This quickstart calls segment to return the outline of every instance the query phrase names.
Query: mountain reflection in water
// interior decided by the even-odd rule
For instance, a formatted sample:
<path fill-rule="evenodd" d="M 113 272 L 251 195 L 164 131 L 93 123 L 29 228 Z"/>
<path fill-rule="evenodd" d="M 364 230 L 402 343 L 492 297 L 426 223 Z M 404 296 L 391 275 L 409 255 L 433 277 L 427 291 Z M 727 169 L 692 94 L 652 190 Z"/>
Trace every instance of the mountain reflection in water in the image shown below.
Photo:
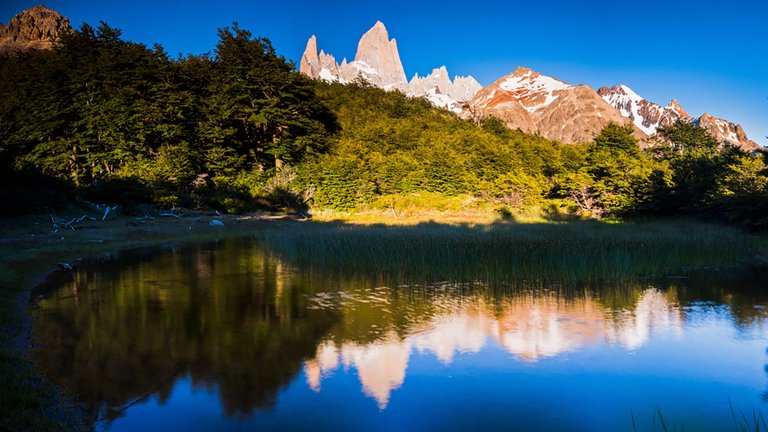
<path fill-rule="evenodd" d="M 451 298 L 433 298 L 433 307 L 443 312 L 409 329 L 407 335 L 400 335 L 393 330 L 373 342 L 362 344 L 351 340 L 338 343 L 327 341 L 321 343 L 314 358 L 305 362 L 304 368 L 309 386 L 316 391 L 320 391 L 322 378 L 341 366 L 356 369 L 364 391 L 369 396 L 375 398 L 382 409 L 386 407 L 392 390 L 403 384 L 412 351 L 431 353 L 446 365 L 451 363 L 456 353 L 479 353 L 490 339 L 521 361 L 530 362 L 601 343 L 616 344 L 628 349 L 638 349 L 649 339 L 651 332 L 657 329 L 670 329 L 680 336 L 683 331 L 683 316 L 676 304 L 670 301 L 667 295 L 652 287 L 641 292 L 633 310 L 608 311 L 586 292 L 584 297 L 567 300 L 551 292 L 540 295 L 526 292 L 490 303 L 482 298 L 463 298 L 460 303 Z M 356 300 L 348 295 L 344 305 L 353 304 Z"/>
<path fill-rule="evenodd" d="M 744 276 L 735 282 L 716 281 L 709 277 L 614 286 L 568 287 L 490 287 L 481 283 L 407 286 L 316 273 L 288 266 L 258 243 L 233 241 L 212 245 L 134 253 L 82 269 L 42 288 L 35 314 L 33 358 L 48 377 L 88 407 L 92 421 L 107 420 L 106 426 L 124 417 L 138 422 L 131 412 L 146 404 L 159 412 L 189 405 L 187 399 L 212 391 L 222 416 L 211 428 L 250 420 L 264 426 L 271 415 L 284 421 L 302 421 L 290 411 L 312 407 L 330 416 L 333 407 L 374 400 L 378 415 L 402 415 L 404 407 L 391 408 L 398 398 L 406 404 L 422 390 L 450 405 L 451 392 L 432 390 L 432 379 L 450 371 L 474 378 L 454 390 L 492 399 L 485 402 L 503 412 L 518 406 L 521 415 L 545 421 L 548 417 L 525 404 L 539 403 L 534 385 L 542 384 L 541 397 L 572 378 L 550 381 L 550 376 L 575 377 L 601 370 L 618 371 L 618 378 L 645 374 L 704 383 L 716 379 L 742 393 L 720 394 L 722 388 L 709 386 L 727 411 L 727 396 L 738 402 L 759 401 L 764 387 L 766 294 L 761 277 Z M 535 372 L 524 394 L 500 383 L 507 377 L 523 377 Z M 323 424 L 330 428 L 340 427 L 336 421 L 358 419 L 346 427 L 363 427 L 376 419 L 341 415 Z M 611 392 L 611 376 L 589 382 L 613 400 L 623 400 Z M 632 382 L 632 386 L 664 389 L 648 397 L 665 397 L 670 389 L 652 380 Z M 431 357 L 445 368 L 444 372 L 423 364 Z M 648 402 L 660 405 L 682 403 L 680 398 Z M 358 389 L 338 387 L 354 376 Z M 188 395 L 177 404 L 175 394 L 189 386 Z M 355 416 L 375 415 L 358 405 Z M 580 396 L 572 396 L 572 404 L 588 403 Z M 568 400 L 566 391 L 558 387 L 561 399 Z M 405 389 L 415 376 L 420 383 Z M 627 417 L 628 408 L 615 415 Z M 183 414 L 193 418 L 200 410 Z M 574 381 L 573 390 L 585 387 Z"/>

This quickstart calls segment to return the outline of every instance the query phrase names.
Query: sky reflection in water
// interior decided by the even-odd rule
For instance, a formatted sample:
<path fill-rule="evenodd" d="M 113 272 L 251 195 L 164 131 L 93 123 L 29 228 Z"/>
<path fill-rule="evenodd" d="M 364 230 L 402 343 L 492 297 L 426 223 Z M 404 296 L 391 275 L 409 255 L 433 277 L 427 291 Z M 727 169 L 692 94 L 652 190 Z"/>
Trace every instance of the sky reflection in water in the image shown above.
<path fill-rule="evenodd" d="M 42 296 L 36 315 L 34 358 L 49 376 L 85 403 L 99 430 L 161 429 L 234 430 L 254 426 L 275 429 L 356 429 L 389 430 L 495 428 L 527 430 L 631 430 L 633 416 L 640 431 L 659 427 L 659 411 L 670 427 L 703 430 L 734 429 L 729 399 L 739 415 L 767 412 L 763 396 L 766 389 L 766 295 L 753 277 L 726 283 L 705 278 L 629 286 L 568 289 L 492 289 L 482 286 L 395 287 L 322 276 L 288 267 L 255 244 L 232 242 L 122 258 L 75 273 L 62 287 Z"/>

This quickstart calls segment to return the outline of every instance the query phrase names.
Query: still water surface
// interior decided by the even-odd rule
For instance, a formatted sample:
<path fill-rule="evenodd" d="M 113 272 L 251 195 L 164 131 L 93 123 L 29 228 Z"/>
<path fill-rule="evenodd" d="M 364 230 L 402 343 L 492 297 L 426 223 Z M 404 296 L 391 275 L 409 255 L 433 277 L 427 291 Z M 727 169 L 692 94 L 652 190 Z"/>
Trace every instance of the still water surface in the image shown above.
<path fill-rule="evenodd" d="M 41 292 L 35 315 L 33 358 L 48 377 L 86 405 L 97 430 L 340 430 L 652 430 L 674 430 L 732 430 L 768 413 L 766 365 L 768 291 L 762 274 L 724 271 L 685 278 L 611 286 L 490 287 L 481 283 L 463 284 L 401 285 L 293 268 L 255 242 L 231 241 L 223 243 L 132 253 L 84 268 Z"/>

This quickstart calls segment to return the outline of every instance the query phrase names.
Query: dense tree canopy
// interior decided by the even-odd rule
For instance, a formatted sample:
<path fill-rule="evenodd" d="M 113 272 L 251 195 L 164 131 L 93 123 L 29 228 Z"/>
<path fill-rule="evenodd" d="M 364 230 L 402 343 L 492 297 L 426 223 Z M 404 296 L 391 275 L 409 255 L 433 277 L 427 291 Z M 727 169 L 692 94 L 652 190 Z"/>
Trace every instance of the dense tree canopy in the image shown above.
<path fill-rule="evenodd" d="M 268 39 L 256 37 L 235 25 L 220 30 L 218 43 L 211 54 L 171 59 L 160 46 L 149 47 L 123 40 L 119 31 L 102 23 L 96 28 L 86 25 L 63 36 L 53 51 L 36 51 L 0 58 L 0 175 L 8 186 L 0 194 L 8 212 L 39 210 L 78 198 L 104 203 L 178 205 L 237 212 L 260 208 L 295 209 L 307 206 L 350 210 L 417 194 L 482 201 L 508 212 L 534 208 L 549 208 L 586 217 L 668 216 L 681 214 L 724 220 L 756 227 L 765 226 L 768 203 L 766 159 L 721 145 L 704 130 L 684 121 L 660 128 L 654 143 L 643 152 L 631 126 L 607 125 L 591 144 L 565 145 L 506 127 L 501 120 L 491 117 L 476 124 L 433 106 L 426 100 L 375 88 L 362 81 L 346 85 L 311 80 L 298 73 L 294 65 L 276 53 Z"/>
<path fill-rule="evenodd" d="M 269 197 L 269 179 L 281 162 L 298 163 L 307 155 L 326 150 L 328 135 L 338 128 L 333 114 L 317 100 L 313 83 L 296 72 L 292 64 L 276 54 L 269 41 L 235 27 L 222 29 L 214 55 L 170 60 L 159 45 L 152 48 L 122 40 L 119 31 L 102 23 L 97 29 L 84 24 L 80 30 L 66 34 L 52 52 L 34 52 L 2 59 L 0 70 L 3 79 L 0 85 L 0 158 L 15 171 L 34 170 L 45 175 L 68 180 L 92 199 L 212 206 L 227 210 L 241 210 L 257 204 L 259 198 Z M 263 206 L 272 204 L 262 199 Z"/>

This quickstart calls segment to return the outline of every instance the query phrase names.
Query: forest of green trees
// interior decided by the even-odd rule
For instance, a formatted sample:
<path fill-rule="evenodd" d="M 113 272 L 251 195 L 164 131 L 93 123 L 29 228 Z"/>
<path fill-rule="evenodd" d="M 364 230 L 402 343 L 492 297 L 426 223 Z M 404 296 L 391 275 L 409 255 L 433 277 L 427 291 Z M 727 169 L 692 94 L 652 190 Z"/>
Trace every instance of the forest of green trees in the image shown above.
<path fill-rule="evenodd" d="M 478 125 L 420 99 L 378 89 L 361 82 L 346 85 L 314 81 L 298 73 L 294 65 L 276 52 L 268 39 L 255 37 L 236 25 L 221 30 L 213 53 L 173 59 L 159 46 L 151 47 L 123 40 L 119 31 L 103 23 L 97 29 L 87 25 L 65 35 L 53 50 L 28 52 L 0 58 L 0 169 L 2 214 L 46 211 L 78 201 L 122 205 L 126 211 L 141 206 L 203 208 L 233 213 L 257 210 L 305 211 L 309 207 L 351 211 L 383 198 L 426 192 L 449 196 L 469 195 L 507 212 L 539 206 L 585 218 L 687 216 L 759 228 L 768 226 L 768 173 L 765 153 L 748 154 L 736 148 L 719 146 L 705 131 L 683 122 L 659 129 L 656 145 L 642 151 L 629 126 L 609 125 L 590 143 L 565 145 L 506 127 L 499 119 L 487 118 Z"/>

